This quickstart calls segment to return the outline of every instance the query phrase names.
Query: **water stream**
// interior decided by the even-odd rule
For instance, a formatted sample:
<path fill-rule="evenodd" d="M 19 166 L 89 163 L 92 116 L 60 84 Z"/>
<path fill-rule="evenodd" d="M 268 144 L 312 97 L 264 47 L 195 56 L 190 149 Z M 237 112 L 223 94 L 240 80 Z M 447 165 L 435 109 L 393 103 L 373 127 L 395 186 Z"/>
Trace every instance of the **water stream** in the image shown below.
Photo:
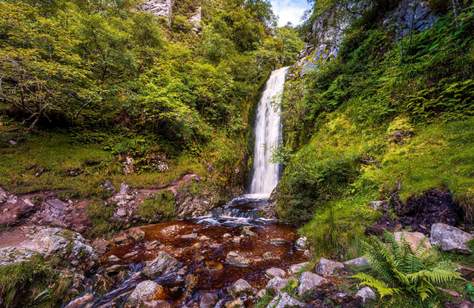
<path fill-rule="evenodd" d="M 286 269 L 292 264 L 299 263 L 308 260 L 304 253 L 297 250 L 294 245 L 297 235 L 293 228 L 279 224 L 274 220 L 261 218 L 261 209 L 268 205 L 268 201 L 279 180 L 280 166 L 272 162 L 272 152 L 281 142 L 281 130 L 280 107 L 284 84 L 288 68 L 282 68 L 272 72 L 258 106 L 255 127 L 255 140 L 254 163 L 251 183 L 248 194 L 237 197 L 221 208 L 215 210 L 208 215 L 185 221 L 176 221 L 141 227 L 146 234 L 144 240 L 113 247 L 103 260 L 103 267 L 109 267 L 118 263 L 129 266 L 131 275 L 123 282 L 115 286 L 114 290 L 102 297 L 97 306 L 126 298 L 136 284 L 145 279 L 137 273 L 145 261 L 154 259 L 160 251 L 165 251 L 181 262 L 186 270 L 184 274 L 167 277 L 158 277 L 157 281 L 166 288 L 166 298 L 176 306 L 187 305 L 198 301 L 203 292 L 214 292 L 220 298 L 228 296 L 225 289 L 238 279 L 243 278 L 256 288 L 263 288 L 266 283 L 265 270 L 271 267 L 278 267 Z M 236 264 L 229 260 L 229 254 L 238 255 L 242 264 Z M 109 262 L 112 255 L 120 261 Z M 193 277 L 194 285 L 190 286 L 189 277 Z M 182 287 L 174 287 L 180 283 Z"/>

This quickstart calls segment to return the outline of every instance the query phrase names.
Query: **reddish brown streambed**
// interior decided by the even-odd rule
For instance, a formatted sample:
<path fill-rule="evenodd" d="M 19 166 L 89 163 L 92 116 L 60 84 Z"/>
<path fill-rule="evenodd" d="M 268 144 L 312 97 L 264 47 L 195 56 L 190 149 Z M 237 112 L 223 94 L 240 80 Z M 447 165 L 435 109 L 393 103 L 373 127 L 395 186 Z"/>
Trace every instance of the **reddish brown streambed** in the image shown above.
<path fill-rule="evenodd" d="M 287 226 L 275 224 L 247 227 L 234 227 L 214 226 L 184 221 L 176 221 L 141 227 L 145 234 L 145 240 L 121 246 L 116 246 L 105 256 L 104 261 L 107 265 L 113 265 L 106 258 L 111 255 L 115 255 L 121 259 L 120 264 L 132 264 L 154 259 L 160 251 L 165 251 L 183 263 L 187 268 L 187 273 L 195 277 L 195 287 L 192 292 L 207 290 L 218 290 L 228 286 L 240 278 L 247 280 L 252 286 L 259 289 L 265 286 L 267 280 L 264 274 L 265 270 L 271 267 L 278 267 L 286 270 L 290 265 L 307 261 L 302 252 L 294 249 L 294 243 L 297 237 L 295 230 Z M 236 252 L 241 258 L 242 264 L 229 264 L 228 252 Z"/>

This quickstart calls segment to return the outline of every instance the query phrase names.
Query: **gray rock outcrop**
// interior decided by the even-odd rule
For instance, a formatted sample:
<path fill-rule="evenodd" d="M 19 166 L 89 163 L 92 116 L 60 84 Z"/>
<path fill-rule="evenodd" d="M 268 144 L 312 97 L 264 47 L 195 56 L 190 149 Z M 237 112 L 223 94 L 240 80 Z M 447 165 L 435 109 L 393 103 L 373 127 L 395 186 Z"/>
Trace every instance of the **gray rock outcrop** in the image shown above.
<path fill-rule="evenodd" d="M 455 227 L 440 223 L 432 224 L 430 239 L 432 245 L 439 245 L 443 251 L 454 251 L 467 254 L 471 253 L 471 249 L 467 245 L 469 241 L 473 240 L 473 235 L 469 233 L 463 231 Z"/>

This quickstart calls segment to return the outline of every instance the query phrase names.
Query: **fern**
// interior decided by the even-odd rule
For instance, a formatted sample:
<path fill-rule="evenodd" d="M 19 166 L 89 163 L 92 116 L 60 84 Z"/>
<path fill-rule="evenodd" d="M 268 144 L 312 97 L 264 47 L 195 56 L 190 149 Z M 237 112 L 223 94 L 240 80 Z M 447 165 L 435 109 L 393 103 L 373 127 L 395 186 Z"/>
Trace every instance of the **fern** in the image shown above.
<path fill-rule="evenodd" d="M 453 265 L 449 262 L 440 260 L 439 255 L 433 250 L 429 250 L 423 247 L 425 243 L 422 243 L 413 251 L 407 241 L 403 237 L 399 243 L 392 234 L 386 233 L 383 241 L 375 237 L 371 237 L 366 241 L 362 242 L 362 246 L 371 265 L 372 275 L 365 273 L 358 273 L 352 277 L 359 280 L 360 284 L 374 288 L 380 296 L 380 298 L 397 296 L 401 299 L 409 297 L 415 301 L 424 302 L 436 300 L 440 287 L 448 285 L 462 278 Z"/>

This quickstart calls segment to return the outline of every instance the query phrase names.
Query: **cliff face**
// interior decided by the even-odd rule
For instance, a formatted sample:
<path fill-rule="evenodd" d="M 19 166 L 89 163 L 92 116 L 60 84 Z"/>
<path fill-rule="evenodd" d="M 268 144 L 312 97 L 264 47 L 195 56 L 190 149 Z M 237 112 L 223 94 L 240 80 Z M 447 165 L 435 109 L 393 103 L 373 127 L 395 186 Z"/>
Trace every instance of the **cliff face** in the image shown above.
<path fill-rule="evenodd" d="M 375 6 L 373 1 L 369 0 L 362 1 L 351 1 L 345 4 L 336 4 L 332 8 L 321 13 L 314 21 L 309 38 L 309 42 L 302 53 L 298 65 L 302 67 L 302 73 L 303 75 L 316 67 L 319 62 L 328 60 L 337 57 L 340 48 L 346 32 L 357 20 L 361 18 Z M 395 36 L 398 40 L 413 32 L 422 31 L 431 28 L 437 19 L 437 17 L 426 1 L 412 0 L 401 0 L 395 8 L 386 13 L 383 22 L 383 27 L 387 30 L 393 32 Z"/>

